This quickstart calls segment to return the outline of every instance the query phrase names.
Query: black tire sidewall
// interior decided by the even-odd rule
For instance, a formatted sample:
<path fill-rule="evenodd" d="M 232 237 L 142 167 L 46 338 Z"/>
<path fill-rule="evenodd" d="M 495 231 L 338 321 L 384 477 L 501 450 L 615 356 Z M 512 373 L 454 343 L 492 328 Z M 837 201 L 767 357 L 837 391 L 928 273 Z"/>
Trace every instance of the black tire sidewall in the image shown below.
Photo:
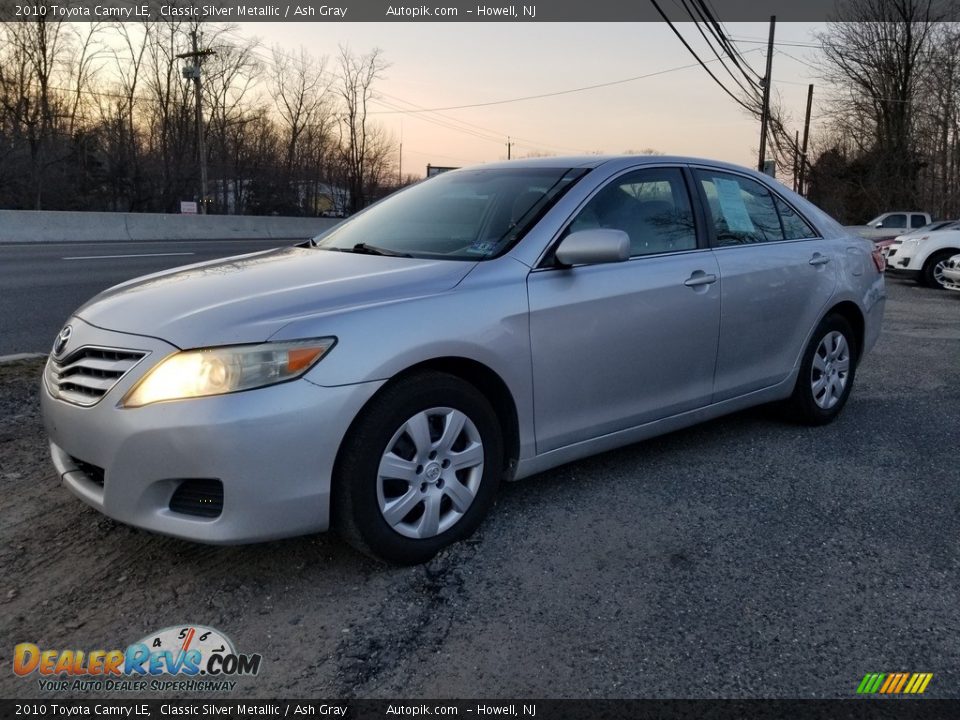
<path fill-rule="evenodd" d="M 839 315 L 833 314 L 824 318 L 817 327 L 805 351 L 801 364 L 792 400 L 795 413 L 798 419 L 807 424 L 820 425 L 829 423 L 839 415 L 849 398 L 854 383 L 859 355 L 859 346 L 851 326 L 847 320 Z M 810 381 L 814 356 L 821 342 L 826 335 L 835 331 L 842 333 L 847 342 L 850 354 L 850 367 L 847 380 L 842 397 L 832 408 L 824 409 L 819 406 L 814 399 Z"/>
<path fill-rule="evenodd" d="M 922 269 L 922 276 L 923 284 L 928 287 L 934 289 L 944 289 L 943 285 L 937 281 L 934 275 L 934 270 L 937 264 L 942 260 L 946 260 L 953 256 L 955 252 L 948 250 L 944 250 L 936 252 L 928 258 Z"/>
<path fill-rule="evenodd" d="M 387 388 L 363 411 L 346 439 L 345 449 L 338 464 L 335 493 L 346 493 L 349 497 L 340 506 L 348 516 L 339 519 L 352 527 L 346 537 L 359 536 L 365 551 L 390 562 L 408 564 L 425 563 L 441 549 L 471 535 L 479 525 L 493 501 L 503 469 L 502 436 L 496 414 L 488 401 L 474 387 L 457 377 L 443 373 L 431 372 L 401 379 Z M 433 538 L 415 539 L 403 536 L 389 526 L 380 511 L 377 496 L 377 476 L 380 460 L 390 440 L 403 423 L 419 412 L 435 407 L 449 407 L 463 412 L 477 427 L 484 449 L 484 470 L 476 496 L 464 516 L 452 527 Z"/>

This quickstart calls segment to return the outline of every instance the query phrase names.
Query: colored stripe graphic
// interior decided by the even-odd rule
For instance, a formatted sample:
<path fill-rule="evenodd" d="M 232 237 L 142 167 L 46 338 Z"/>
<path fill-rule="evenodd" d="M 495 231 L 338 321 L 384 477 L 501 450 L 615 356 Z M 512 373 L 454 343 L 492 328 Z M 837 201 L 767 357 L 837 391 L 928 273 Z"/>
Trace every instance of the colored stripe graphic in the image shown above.
<path fill-rule="evenodd" d="M 914 673 L 911 677 L 904 690 L 904 692 L 909 694 L 914 693 L 915 689 L 919 688 L 920 684 L 922 683 L 923 675 L 918 673 Z"/>
<path fill-rule="evenodd" d="M 923 694 L 933 677 L 933 673 L 867 673 L 863 677 L 856 690 L 856 694 Z"/>

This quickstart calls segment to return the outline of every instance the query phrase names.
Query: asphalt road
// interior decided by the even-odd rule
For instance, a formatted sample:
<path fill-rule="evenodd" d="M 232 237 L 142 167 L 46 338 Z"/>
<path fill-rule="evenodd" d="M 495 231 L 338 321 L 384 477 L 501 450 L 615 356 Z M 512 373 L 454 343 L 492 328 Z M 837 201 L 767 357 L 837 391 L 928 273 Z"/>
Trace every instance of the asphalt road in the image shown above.
<path fill-rule="evenodd" d="M 331 534 L 244 547 L 206 547 L 141 532 L 110 521 L 71 496 L 59 483 L 49 461 L 37 408 L 40 360 L 0 366 L 0 634 L 9 653 L 16 642 L 85 650 L 122 648 L 157 629 L 185 623 L 207 624 L 229 635 L 240 652 L 263 654 L 262 672 L 215 697 L 527 698 L 750 697 L 850 698 L 867 672 L 932 672 L 926 696 L 960 698 L 960 471 L 960 295 L 893 280 L 882 339 L 860 366 L 850 401 L 835 424 L 815 429 L 783 423 L 768 408 L 755 409 L 569 465 L 502 488 L 496 506 L 473 540 L 448 549 L 426 567 L 388 568 L 358 555 Z M 38 688 L 36 676 L 16 678 L 8 669 L 0 674 L 0 697 L 67 697 Z"/>
<path fill-rule="evenodd" d="M 73 311 L 91 297 L 106 288 L 131 278 L 186 264 L 276 247 L 285 243 L 274 240 L 172 241 L 150 242 L 0 244 L 0 355 L 31 352 L 47 352 L 56 334 Z"/>

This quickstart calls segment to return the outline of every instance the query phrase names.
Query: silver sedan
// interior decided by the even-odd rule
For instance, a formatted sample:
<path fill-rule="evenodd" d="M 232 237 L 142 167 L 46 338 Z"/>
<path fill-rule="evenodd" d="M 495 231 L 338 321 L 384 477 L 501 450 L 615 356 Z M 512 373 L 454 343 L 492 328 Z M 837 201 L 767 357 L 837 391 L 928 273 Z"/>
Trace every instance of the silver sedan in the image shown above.
<path fill-rule="evenodd" d="M 811 204 L 766 176 L 735 166 L 694 159 L 660 157 L 588 158 L 512 162 L 448 172 L 393 195 L 304 245 L 199 264 L 134 280 L 107 290 L 76 311 L 57 338 L 44 373 L 42 403 L 53 461 L 68 490 L 122 523 L 210 544 L 249 542 L 336 528 L 357 548 L 393 562 L 421 562 L 477 529 L 500 483 L 761 403 L 781 402 L 798 422 L 820 425 L 835 419 L 850 395 L 858 363 L 879 336 L 885 296 L 882 258 Z"/>

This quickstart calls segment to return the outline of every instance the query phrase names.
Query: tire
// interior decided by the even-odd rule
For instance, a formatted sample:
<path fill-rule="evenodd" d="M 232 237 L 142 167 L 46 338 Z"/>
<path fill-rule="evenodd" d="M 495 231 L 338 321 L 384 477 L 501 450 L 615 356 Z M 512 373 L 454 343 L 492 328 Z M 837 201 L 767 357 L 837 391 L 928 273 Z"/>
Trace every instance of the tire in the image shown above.
<path fill-rule="evenodd" d="M 817 426 L 832 422 L 844 407 L 853 386 L 859 349 L 856 337 L 849 323 L 841 315 L 831 314 L 824 318 L 816 329 L 804 353 L 794 391 L 787 403 L 787 414 L 790 419 L 803 424 Z"/>
<path fill-rule="evenodd" d="M 493 502 L 503 470 L 503 440 L 498 418 L 489 402 L 475 387 L 455 376 L 433 371 L 407 376 L 387 386 L 361 411 L 349 430 L 337 459 L 333 482 L 333 525 L 345 540 L 361 552 L 392 563 L 408 565 L 426 562 L 443 548 L 470 536 L 477 528 Z"/>
<path fill-rule="evenodd" d="M 959 251 L 953 250 L 943 250 L 935 253 L 928 258 L 921 271 L 919 278 L 920 283 L 927 287 L 938 289 L 944 289 L 942 282 L 942 270 L 947 260 Z"/>

